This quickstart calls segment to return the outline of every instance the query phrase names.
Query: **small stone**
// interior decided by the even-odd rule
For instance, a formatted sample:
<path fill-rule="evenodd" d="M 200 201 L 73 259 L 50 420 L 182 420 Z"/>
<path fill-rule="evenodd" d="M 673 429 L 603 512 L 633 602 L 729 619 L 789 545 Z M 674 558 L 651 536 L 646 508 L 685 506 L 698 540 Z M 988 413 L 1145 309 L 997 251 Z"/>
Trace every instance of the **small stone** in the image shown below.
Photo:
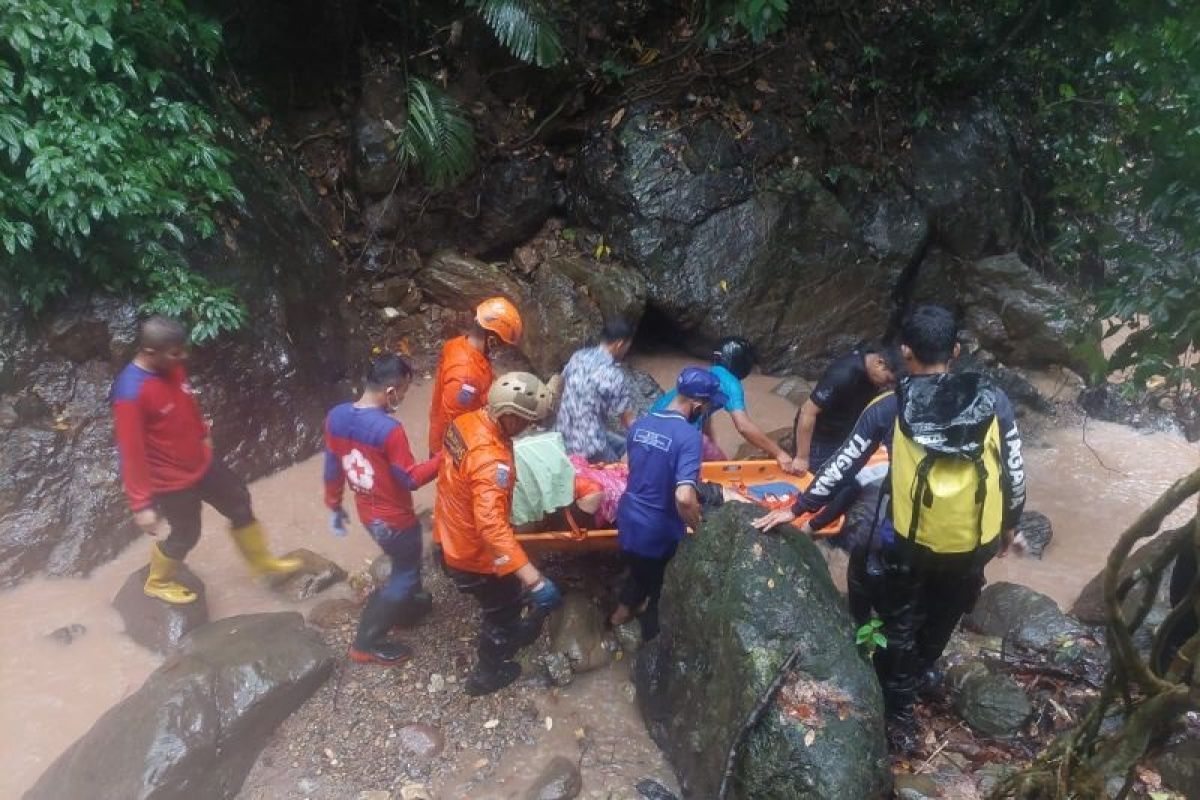
<path fill-rule="evenodd" d="M 413 723 L 388 736 L 396 736 L 399 740 L 399 745 L 402 750 L 410 754 L 425 758 L 433 758 L 440 754 L 444 747 L 444 736 L 437 728 L 423 723 Z"/>
<path fill-rule="evenodd" d="M 297 602 L 309 599 L 329 587 L 346 579 L 347 575 L 346 571 L 329 559 L 308 549 L 300 548 L 284 554 L 281 558 L 299 560 L 302 566 L 294 572 L 275 576 L 270 579 L 271 588 L 284 593 Z"/>
<path fill-rule="evenodd" d="M 984 674 L 969 677 L 964 681 L 955 699 L 955 709 L 973 729 L 989 736 L 1009 736 L 1018 732 L 1032 713 L 1032 707 L 1022 687 L 1008 676 Z"/>
<path fill-rule="evenodd" d="M 564 653 L 556 652 L 547 654 L 542 659 L 542 663 L 546 668 L 552 683 L 557 686 L 564 687 L 572 682 L 574 675 L 569 657 Z"/>
<path fill-rule="evenodd" d="M 392 796 L 391 791 L 381 790 L 363 790 L 357 795 L 357 800 L 391 800 Z"/>
<path fill-rule="evenodd" d="M 401 796 L 402 800 L 432 800 L 432 796 L 429 789 L 424 784 L 408 784 L 401 788 Z"/>
<path fill-rule="evenodd" d="M 635 787 L 640 796 L 646 800 L 678 800 L 677 796 L 655 779 L 647 778 L 638 782 Z"/>
<path fill-rule="evenodd" d="M 427 688 L 428 693 L 432 694 L 444 691 L 446 687 L 446 680 L 440 673 L 432 673 Z"/>
<path fill-rule="evenodd" d="M 582 777 L 576 762 L 563 756 L 555 756 L 543 770 L 538 778 L 524 796 L 526 800 L 572 800 L 578 796 L 582 789 Z"/>
<path fill-rule="evenodd" d="M 492 730 L 499 726 L 499 719 L 494 718 L 487 721 L 483 724 L 483 727 L 488 730 Z"/>
<path fill-rule="evenodd" d="M 381 313 L 385 321 L 391 321 L 400 317 L 401 313 L 398 309 L 389 306 L 382 309 Z"/>
<path fill-rule="evenodd" d="M 86 633 L 87 629 L 83 624 L 74 623 L 69 625 L 61 627 L 51 632 L 47 637 L 64 645 L 69 645 L 77 638 Z"/>
<path fill-rule="evenodd" d="M 308 795 L 314 793 L 319 786 L 315 780 L 306 777 L 298 780 L 297 785 L 298 791 L 302 794 Z"/>

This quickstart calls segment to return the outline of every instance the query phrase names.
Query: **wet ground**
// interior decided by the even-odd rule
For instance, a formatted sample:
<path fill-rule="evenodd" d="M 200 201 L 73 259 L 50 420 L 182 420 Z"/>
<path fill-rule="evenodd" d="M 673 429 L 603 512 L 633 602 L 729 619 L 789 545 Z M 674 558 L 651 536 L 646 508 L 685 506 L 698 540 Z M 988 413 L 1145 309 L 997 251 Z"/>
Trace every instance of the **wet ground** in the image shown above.
<path fill-rule="evenodd" d="M 245 787 L 244 797 L 352 797 L 365 790 L 393 791 L 398 781 L 424 784 L 441 797 L 506 797 L 522 791 L 555 753 L 577 761 L 584 776 L 584 797 L 634 797 L 632 787 L 642 776 L 656 776 L 668 786 L 673 779 L 639 721 L 621 663 L 557 691 L 530 679 L 494 698 L 468 701 L 457 688 L 470 662 L 475 610 L 451 589 L 431 582 L 439 601 L 436 621 L 411 635 L 419 651 L 411 665 L 398 671 L 348 665 L 280 729 Z M 65 747 L 85 732 L 102 712 L 136 689 L 160 661 L 128 640 L 109 602 L 127 576 L 145 562 L 147 543 L 141 541 L 86 579 L 32 580 L 0 595 L 0 789 L 0 798 L 16 798 Z M 1142 433 L 1111 424 L 1090 422 L 1085 433 L 1075 422 L 1046 430 L 1026 443 L 1031 508 L 1047 513 L 1055 525 L 1055 538 L 1042 561 L 1012 558 L 994 562 L 988 577 L 1025 583 L 1068 605 L 1084 583 L 1102 567 L 1109 548 L 1124 527 L 1172 481 L 1200 464 L 1197 448 L 1172 435 Z M 352 572 L 362 570 L 379 550 L 357 526 L 346 540 L 330 536 L 321 495 L 320 458 L 313 458 L 252 485 L 255 507 L 278 551 L 304 546 L 321 552 Z M 218 516 L 206 509 L 203 540 L 187 561 L 208 585 L 211 617 L 298 607 L 248 578 Z M 791 423 L 796 406 L 770 392 L 779 380 L 755 375 L 746 380 L 750 412 L 766 431 Z M 438 727 L 447 741 L 442 755 L 424 760 L 402 755 L 392 734 L 413 721 Z M 415 385 L 401 412 L 417 454 L 425 452 L 427 383 Z M 673 355 L 634 359 L 666 385 L 686 360 Z M 88 630 L 67 646 L 46 637 L 51 630 L 79 622 Z M 717 441 L 732 454 L 740 441 L 725 415 L 718 417 Z M 343 651 L 351 633 L 350 620 L 326 633 L 335 648 Z M 305 613 L 319 600 L 350 594 L 345 586 L 298 606 Z M 434 672 L 442 676 L 447 688 L 431 694 L 427 688 Z M 418 509 L 429 509 L 432 489 L 427 487 L 417 494 Z"/>

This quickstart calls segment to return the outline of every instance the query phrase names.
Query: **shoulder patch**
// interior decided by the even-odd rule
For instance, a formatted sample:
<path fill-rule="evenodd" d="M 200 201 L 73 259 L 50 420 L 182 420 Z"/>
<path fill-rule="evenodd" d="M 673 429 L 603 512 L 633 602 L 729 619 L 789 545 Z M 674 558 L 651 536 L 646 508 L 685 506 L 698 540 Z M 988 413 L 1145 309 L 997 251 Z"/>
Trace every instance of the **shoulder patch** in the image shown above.
<path fill-rule="evenodd" d="M 466 406 L 473 403 L 478 392 L 475 386 L 467 383 L 463 383 L 456 396 L 457 403 L 461 406 Z"/>
<path fill-rule="evenodd" d="M 496 475 L 495 479 L 498 486 L 502 489 L 507 489 L 511 482 L 511 468 L 506 464 L 501 463 L 496 465 Z"/>

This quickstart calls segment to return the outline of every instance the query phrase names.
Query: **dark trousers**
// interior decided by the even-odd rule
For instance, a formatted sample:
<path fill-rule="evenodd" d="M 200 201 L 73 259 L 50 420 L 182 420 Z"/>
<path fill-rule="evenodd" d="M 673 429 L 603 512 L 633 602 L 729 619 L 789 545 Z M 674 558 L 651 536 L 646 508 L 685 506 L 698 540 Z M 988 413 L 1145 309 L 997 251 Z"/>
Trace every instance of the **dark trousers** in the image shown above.
<path fill-rule="evenodd" d="M 643 641 L 648 641 L 654 638 L 660 631 L 658 607 L 667 566 L 674 555 L 673 549 L 667 556 L 657 558 L 644 556 L 629 551 L 621 550 L 621 557 L 628 570 L 618 594 L 618 601 L 635 613 L 640 620 Z M 638 612 L 643 603 L 647 603 L 645 611 Z"/>
<path fill-rule="evenodd" d="M 180 560 L 197 544 L 201 531 L 201 502 L 207 503 L 228 519 L 233 528 L 241 528 L 254 521 L 250 495 L 246 483 L 215 457 L 207 471 L 196 484 L 188 488 L 156 495 L 155 502 L 158 510 L 166 519 L 170 527 L 169 535 L 160 543 L 160 550 L 170 558 Z"/>
<path fill-rule="evenodd" d="M 884 624 L 887 647 L 876 651 L 875 664 L 884 692 L 886 710 L 892 718 L 906 719 L 910 717 L 921 675 L 937 661 L 963 615 L 972 609 L 985 583 L 984 568 L 999 549 L 998 538 L 971 553 L 955 554 L 937 553 L 903 539 L 881 553 L 883 567 L 876 607 Z"/>
<path fill-rule="evenodd" d="M 391 562 L 391 571 L 387 582 L 380 590 L 380 594 L 387 599 L 399 602 L 406 600 L 421 587 L 422 558 L 422 541 L 420 524 L 404 529 L 394 528 L 381 521 L 377 520 L 365 525 L 372 538 L 389 558 Z"/>
<path fill-rule="evenodd" d="M 521 615 L 525 605 L 523 586 L 515 574 L 500 576 L 462 571 L 448 565 L 445 570 L 459 591 L 473 596 L 479 604 L 481 615 L 480 631 L 477 642 L 477 651 L 480 668 L 486 671 L 494 670 L 511 659 L 521 648 L 533 643 L 540 634 L 545 614 Z"/>

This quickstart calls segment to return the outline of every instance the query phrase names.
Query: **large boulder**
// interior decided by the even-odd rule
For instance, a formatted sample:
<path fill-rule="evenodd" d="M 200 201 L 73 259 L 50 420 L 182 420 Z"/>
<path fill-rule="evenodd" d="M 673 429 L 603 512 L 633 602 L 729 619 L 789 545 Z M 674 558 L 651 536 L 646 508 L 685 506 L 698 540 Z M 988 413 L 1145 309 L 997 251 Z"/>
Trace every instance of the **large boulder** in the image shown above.
<path fill-rule="evenodd" d="M 1027 587 L 1007 582 L 999 582 L 986 587 L 977 601 L 973 610 L 963 622 L 968 629 L 984 635 L 1001 637 L 1011 644 L 1030 650 L 1055 655 L 1064 654 L 1078 642 L 1090 639 L 1088 631 L 1075 619 L 1063 613 L 1053 599 Z"/>
<path fill-rule="evenodd" d="M 744 334 L 757 346 L 762 363 L 768 368 L 805 367 L 811 372 L 856 339 L 881 333 L 887 320 L 892 274 L 870 255 L 845 209 L 811 174 L 795 169 L 755 172 L 787 144 L 786 134 L 773 134 L 769 119 L 755 120 L 752 129 L 764 135 L 740 138 L 712 119 L 682 123 L 670 113 L 640 110 L 629 113 L 614 132 L 602 131 L 586 145 L 572 182 L 572 207 L 578 218 L 606 235 L 616 255 L 639 270 L 647 280 L 650 302 L 696 345 L 698 354 L 711 342 L 730 333 Z"/>
<path fill-rule="evenodd" d="M 1008 253 L 975 261 L 965 266 L 961 284 L 971 311 L 981 318 L 994 318 L 999 325 L 976 324 L 973 328 L 980 339 L 981 345 L 1009 363 L 1032 366 L 1062 365 L 1069 366 L 1084 374 L 1089 374 L 1102 360 L 1099 349 L 1099 327 L 1078 300 L 1022 262 L 1016 253 Z"/>
<path fill-rule="evenodd" d="M 526 295 L 522 285 L 502 271 L 497 265 L 451 251 L 445 250 L 434 254 L 416 279 L 427 299 L 438 305 L 461 311 L 471 311 L 481 301 L 493 296 L 504 296 L 519 306 Z"/>
<path fill-rule="evenodd" d="M 694 538 L 686 539 L 668 570 L 662 601 L 663 632 L 640 650 L 635 671 L 639 704 L 653 738 L 669 757 L 689 797 L 715 797 L 724 773 L 727 754 L 746 721 L 793 651 L 798 655 L 775 698 L 741 745 L 732 783 L 734 798 L 874 798 L 886 795 L 891 780 L 883 734 L 882 695 L 871 668 L 854 647 L 852 624 L 816 545 L 800 535 L 767 536 L 749 526 L 755 510 L 730 503 L 707 517 Z"/>
<path fill-rule="evenodd" d="M 1014 735 L 1021 729 L 1032 713 L 1032 706 L 1023 688 L 1012 678 L 1004 675 L 990 674 L 984 670 L 965 676 L 956 690 L 954 702 L 955 710 L 973 729 L 985 735 L 1002 737 Z"/>
<path fill-rule="evenodd" d="M 187 634 L 209 622 L 205 585 L 184 563 L 174 579 L 197 594 L 196 600 L 186 604 L 172 604 L 146 595 L 143 589 L 149 570 L 148 565 L 132 573 L 112 601 L 112 605 L 121 617 L 127 635 L 138 644 L 163 655 L 176 648 Z"/>
<path fill-rule="evenodd" d="M 914 136 L 912 151 L 912 181 L 916 198 L 929 214 L 934 239 L 959 257 L 970 259 L 1008 250 L 1018 243 L 1021 208 L 1021 173 L 1012 136 L 1003 118 L 992 109 L 957 115 L 940 125 L 923 129 Z"/>
<path fill-rule="evenodd" d="M 1182 538 L 1191 535 L 1192 527 L 1190 523 L 1178 528 L 1164 531 L 1132 552 L 1125 560 L 1118 575 L 1118 583 L 1124 582 L 1132 575 L 1148 567 Z M 1104 598 L 1104 570 L 1100 570 L 1083 588 L 1071 607 L 1070 613 L 1086 624 L 1101 625 L 1107 622 L 1107 610 Z M 1140 587 L 1131 590 L 1122 606 L 1127 616 L 1132 614 L 1144 597 L 1145 587 L 1144 582 Z M 1169 570 L 1164 576 L 1164 588 L 1169 579 Z"/>
<path fill-rule="evenodd" d="M 554 172 L 552 160 L 548 155 L 533 158 L 519 157 L 495 161 L 484 168 L 479 194 L 479 216 L 463 229 L 468 234 L 464 239 L 470 251 L 490 256 L 507 256 L 509 251 L 533 237 L 549 217 L 565 201 L 562 181 Z"/>
<path fill-rule="evenodd" d="M 281 167 L 266 167 L 258 156 L 243 151 L 235 165 L 237 181 L 246 202 L 232 211 L 220 235 L 193 245 L 185 255 L 192 267 L 218 284 L 233 287 L 250 311 L 244 329 L 196 347 L 188 367 L 203 412 L 213 419 L 216 452 L 241 476 L 252 479 L 308 456 L 320 447 L 324 412 L 344 394 L 346 328 L 333 298 L 341 296 L 340 258 L 309 218 Z M 52 575 L 83 574 L 112 557 L 138 535 L 120 486 L 108 395 L 115 375 L 134 354 L 138 304 L 127 297 L 79 294 L 34 319 L 7 295 L 0 297 L 0 525 L 0 587 L 42 570 Z"/>
<path fill-rule="evenodd" d="M 148 800 L 236 797 L 245 777 L 273 730 L 326 680 L 333 668 L 336 658 L 315 632 L 307 628 L 299 614 L 287 612 L 230 617 L 204 626 L 185 639 L 179 651 L 151 675 L 140 689 L 105 713 L 88 732 L 63 753 L 24 796 L 25 800 L 65 800 L 69 798 L 124 798 Z"/>

